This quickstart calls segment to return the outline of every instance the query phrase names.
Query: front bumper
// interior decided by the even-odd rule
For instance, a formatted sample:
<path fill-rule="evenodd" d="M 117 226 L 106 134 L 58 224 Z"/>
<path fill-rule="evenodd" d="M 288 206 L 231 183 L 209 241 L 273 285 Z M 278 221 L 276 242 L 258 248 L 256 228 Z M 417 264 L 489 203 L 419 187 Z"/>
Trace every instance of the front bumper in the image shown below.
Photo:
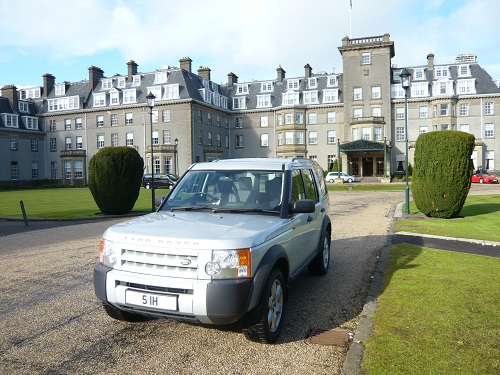
<path fill-rule="evenodd" d="M 120 309 L 157 317 L 166 317 L 181 320 L 195 321 L 205 324 L 213 324 L 220 325 L 232 323 L 242 318 L 254 306 L 250 306 L 251 297 L 254 292 L 253 279 L 227 280 L 207 280 L 183 279 L 153 276 L 120 271 L 98 264 L 94 268 L 94 287 L 96 295 L 101 301 L 111 304 Z M 147 293 L 157 293 L 177 297 L 177 310 L 163 310 L 127 304 L 125 300 L 125 290 L 132 290 Z"/>

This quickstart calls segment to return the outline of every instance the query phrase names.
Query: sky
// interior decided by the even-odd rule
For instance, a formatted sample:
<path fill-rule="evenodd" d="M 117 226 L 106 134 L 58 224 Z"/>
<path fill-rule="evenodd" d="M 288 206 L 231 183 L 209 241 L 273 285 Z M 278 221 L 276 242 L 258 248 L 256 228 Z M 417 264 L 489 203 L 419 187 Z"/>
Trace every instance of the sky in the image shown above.
<path fill-rule="evenodd" d="M 478 63 L 495 79 L 500 79 L 500 43 L 498 22 L 499 0 L 283 0 L 78 0 L 0 0 L 0 87 L 13 84 L 18 87 L 31 86 L 43 86 L 43 74 L 50 73 L 56 77 L 56 83 L 88 80 L 88 68 L 93 65 L 102 69 L 106 77 L 127 74 L 127 62 L 133 60 L 137 63 L 139 72 L 151 72 L 166 65 L 178 66 L 180 58 L 191 57 L 193 73 L 201 66 L 210 68 L 212 81 L 222 84 L 227 83 L 227 73 L 237 74 L 239 82 L 275 79 L 279 65 L 285 70 L 287 78 L 304 76 L 304 65 L 309 64 L 315 72 L 342 73 L 342 62 L 339 48 L 343 37 L 359 38 L 389 34 L 395 46 L 395 56 L 392 60 L 393 65 L 410 67 L 427 64 L 427 54 L 434 53 L 436 62 L 440 59 L 453 58 L 464 53 L 476 55 Z"/>

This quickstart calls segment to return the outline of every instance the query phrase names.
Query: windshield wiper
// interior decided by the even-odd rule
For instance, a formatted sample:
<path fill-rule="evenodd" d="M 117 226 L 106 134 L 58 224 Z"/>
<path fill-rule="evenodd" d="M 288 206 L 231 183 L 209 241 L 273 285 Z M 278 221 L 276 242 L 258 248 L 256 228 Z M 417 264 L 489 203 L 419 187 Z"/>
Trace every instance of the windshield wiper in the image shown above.
<path fill-rule="evenodd" d="M 206 209 L 213 210 L 213 207 L 207 206 L 174 206 L 170 208 L 170 210 L 171 212 L 179 210 L 189 211 L 190 210 L 201 210 Z"/>
<path fill-rule="evenodd" d="M 264 209 L 260 209 L 252 208 L 254 209 L 240 208 L 214 208 L 213 211 L 216 212 L 222 212 L 251 213 L 271 213 L 276 214 L 280 212 L 278 210 Z"/>

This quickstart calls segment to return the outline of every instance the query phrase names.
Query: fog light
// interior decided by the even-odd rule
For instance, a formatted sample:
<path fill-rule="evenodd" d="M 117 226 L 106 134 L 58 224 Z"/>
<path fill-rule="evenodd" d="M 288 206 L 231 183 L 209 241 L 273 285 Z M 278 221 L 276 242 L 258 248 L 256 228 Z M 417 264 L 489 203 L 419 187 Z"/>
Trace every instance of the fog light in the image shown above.
<path fill-rule="evenodd" d="M 211 261 L 206 264 L 205 269 L 206 273 L 210 276 L 215 276 L 219 275 L 221 271 L 221 267 L 219 263 Z"/>

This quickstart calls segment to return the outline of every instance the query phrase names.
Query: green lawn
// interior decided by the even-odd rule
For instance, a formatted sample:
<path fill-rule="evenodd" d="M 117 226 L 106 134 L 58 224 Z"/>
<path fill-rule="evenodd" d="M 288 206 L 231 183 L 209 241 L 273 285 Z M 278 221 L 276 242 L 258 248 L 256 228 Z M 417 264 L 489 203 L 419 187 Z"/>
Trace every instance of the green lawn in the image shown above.
<path fill-rule="evenodd" d="M 375 324 L 374 332 L 365 343 L 366 347 L 362 364 L 362 374 L 500 374 L 500 315 L 498 311 L 500 304 L 500 259 L 425 248 L 404 244 L 391 246 L 388 266 L 384 274 L 383 291 L 378 298 L 378 308 L 374 318 Z"/>
<path fill-rule="evenodd" d="M 492 195 L 474 195 L 468 196 L 461 212 L 458 218 L 450 219 L 433 219 L 422 216 L 413 201 L 410 204 L 410 218 L 403 220 L 399 220 L 395 223 L 394 232 L 402 231 L 416 233 L 437 235 L 451 237 L 466 238 L 470 238 L 500 242 L 500 194 L 494 194 Z"/>
<path fill-rule="evenodd" d="M 22 213 L 19 201 L 23 201 L 28 218 L 41 218 L 50 219 L 73 218 L 84 218 L 93 217 L 100 213 L 91 193 L 88 188 L 59 188 L 55 189 L 29 189 L 0 191 L 0 217 L 15 217 L 22 218 Z M 133 209 L 133 212 L 147 212 L 151 211 L 151 191 L 141 188 L 139 197 Z M 155 195 L 166 195 L 169 190 L 165 189 L 157 189 Z"/>

